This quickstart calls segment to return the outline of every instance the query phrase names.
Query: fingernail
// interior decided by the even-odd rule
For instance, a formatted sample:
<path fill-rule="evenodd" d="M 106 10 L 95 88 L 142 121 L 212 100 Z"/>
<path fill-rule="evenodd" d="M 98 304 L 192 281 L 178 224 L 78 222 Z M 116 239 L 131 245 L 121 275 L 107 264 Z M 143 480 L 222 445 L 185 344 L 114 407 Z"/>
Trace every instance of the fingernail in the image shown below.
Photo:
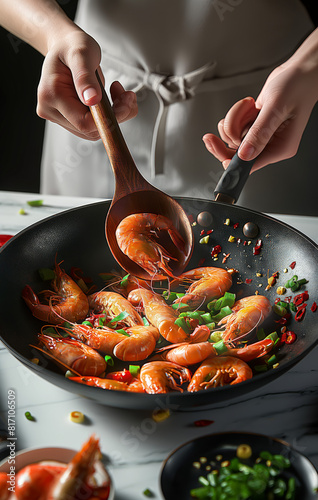
<path fill-rule="evenodd" d="M 87 103 L 93 98 L 97 96 L 97 91 L 93 88 L 87 88 L 83 93 L 83 98 L 86 103 Z"/>
<path fill-rule="evenodd" d="M 251 160 L 255 152 L 255 147 L 252 145 L 246 142 L 243 142 L 240 146 L 238 150 L 238 154 L 241 159 L 246 161 Z"/>

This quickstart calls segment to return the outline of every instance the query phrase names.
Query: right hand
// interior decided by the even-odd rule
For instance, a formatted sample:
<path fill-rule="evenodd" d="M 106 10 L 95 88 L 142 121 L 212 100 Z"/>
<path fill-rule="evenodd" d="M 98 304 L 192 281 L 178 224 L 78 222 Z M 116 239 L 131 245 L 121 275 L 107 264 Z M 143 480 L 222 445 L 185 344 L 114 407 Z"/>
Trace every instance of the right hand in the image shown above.
<path fill-rule="evenodd" d="M 94 39 L 79 29 L 74 29 L 63 39 L 55 42 L 49 49 L 43 64 L 41 77 L 38 89 L 38 98 L 37 113 L 40 117 L 58 124 L 79 137 L 90 140 L 98 140 L 100 137 L 88 106 L 93 106 L 101 101 L 101 90 L 95 74 L 97 68 L 102 80 L 104 79 L 99 66 L 101 58 L 101 49 Z M 136 95 L 131 91 L 125 91 L 119 82 L 114 82 L 111 86 L 110 91 L 113 102 L 113 108 L 118 122 L 123 122 L 137 115 L 137 104 Z"/>

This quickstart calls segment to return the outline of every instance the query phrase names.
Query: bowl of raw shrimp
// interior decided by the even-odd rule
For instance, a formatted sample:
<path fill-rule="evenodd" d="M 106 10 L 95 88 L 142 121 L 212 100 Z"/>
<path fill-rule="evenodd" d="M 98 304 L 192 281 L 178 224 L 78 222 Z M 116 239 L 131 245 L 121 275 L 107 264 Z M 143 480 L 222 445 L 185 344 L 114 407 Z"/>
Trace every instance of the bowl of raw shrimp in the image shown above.
<path fill-rule="evenodd" d="M 79 451 L 66 448 L 54 447 L 32 448 L 20 451 L 13 455 L 12 453 L 0 463 L 0 500 L 38 500 L 49 497 L 57 500 L 61 498 L 68 498 L 75 500 L 82 498 L 88 499 L 114 500 L 114 489 L 112 479 L 100 459 L 101 454 L 98 440 L 93 435 L 83 445 Z"/>

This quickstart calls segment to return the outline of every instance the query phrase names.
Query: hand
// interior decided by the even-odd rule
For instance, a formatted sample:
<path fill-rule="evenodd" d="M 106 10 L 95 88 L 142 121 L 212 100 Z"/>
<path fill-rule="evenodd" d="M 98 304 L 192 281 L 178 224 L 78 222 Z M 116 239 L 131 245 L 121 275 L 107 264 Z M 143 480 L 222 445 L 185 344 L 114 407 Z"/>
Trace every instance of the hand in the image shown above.
<path fill-rule="evenodd" d="M 251 171 L 254 171 L 268 164 L 277 162 L 294 156 L 297 152 L 300 141 L 313 107 L 317 101 L 317 76 L 313 80 L 311 71 L 306 71 L 298 64 L 298 60 L 293 59 L 275 69 L 269 76 L 256 101 L 252 97 L 248 97 L 236 103 L 219 123 L 218 128 L 221 139 L 213 134 L 207 134 L 202 138 L 208 150 L 218 159 L 222 162 L 224 169 L 228 166 L 230 160 L 237 150 L 240 158 L 246 160 L 257 158 Z"/>
<path fill-rule="evenodd" d="M 101 90 L 94 71 L 98 68 L 103 82 L 104 78 L 99 67 L 101 56 L 100 47 L 94 39 L 79 29 L 70 30 L 68 35 L 61 40 L 54 43 L 49 49 L 44 61 L 41 78 L 38 89 L 38 100 L 37 113 L 40 117 L 58 124 L 81 138 L 92 140 L 99 140 L 99 135 L 88 107 L 98 103 L 101 99 Z M 111 86 L 110 91 L 113 102 L 113 108 L 118 121 L 123 122 L 137 115 L 137 106 L 136 95 L 130 91 L 125 91 L 119 82 L 114 82 Z"/>

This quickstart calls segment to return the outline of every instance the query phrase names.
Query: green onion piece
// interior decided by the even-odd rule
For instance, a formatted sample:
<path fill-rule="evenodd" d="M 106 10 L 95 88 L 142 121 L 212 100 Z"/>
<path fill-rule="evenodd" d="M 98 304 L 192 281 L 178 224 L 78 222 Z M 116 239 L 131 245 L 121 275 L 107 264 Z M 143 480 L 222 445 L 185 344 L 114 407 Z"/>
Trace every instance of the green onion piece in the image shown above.
<path fill-rule="evenodd" d="M 40 268 L 38 271 L 39 274 L 41 279 L 44 281 L 50 281 L 54 279 L 55 279 L 56 275 L 54 271 L 52 269 L 46 268 Z"/>
<path fill-rule="evenodd" d="M 215 307 L 216 310 L 220 310 L 224 307 L 228 306 L 228 307 L 232 308 L 234 304 L 236 299 L 236 295 L 232 293 L 228 292 L 225 292 L 224 296 L 218 299 L 217 299 Z"/>
<path fill-rule="evenodd" d="M 126 287 L 127 285 L 130 274 L 126 274 L 128 275 L 125 275 L 122 279 L 120 283 L 120 287 Z"/>
<path fill-rule="evenodd" d="M 289 477 L 287 491 L 285 498 L 287 500 L 293 500 L 295 497 L 296 483 L 295 478 L 291 477 L 290 479 Z"/>
<path fill-rule="evenodd" d="M 173 303 L 171 306 L 173 309 L 178 311 L 179 310 L 184 310 L 182 311 L 188 310 L 190 309 L 189 305 L 181 302 L 179 303 Z"/>
<path fill-rule="evenodd" d="M 212 331 L 214 330 L 216 325 L 215 324 L 214 322 L 210 322 L 212 323 L 207 323 L 206 326 L 210 329 L 208 330 Z M 219 338 L 218 340 L 220 340 Z"/>
<path fill-rule="evenodd" d="M 191 497 L 193 497 L 197 499 L 201 499 L 205 500 L 209 498 L 208 496 L 210 491 L 210 487 L 203 487 L 199 488 L 191 489 L 190 492 Z M 213 498 L 212 496 L 211 498 Z M 216 496 L 215 498 L 217 498 Z"/>
<path fill-rule="evenodd" d="M 276 342 L 277 339 L 279 339 L 278 335 L 276 331 L 273 332 L 266 336 L 266 339 L 270 339 L 274 342 Z"/>
<path fill-rule="evenodd" d="M 180 317 L 176 319 L 174 323 L 182 329 L 186 334 L 190 334 L 191 332 L 191 330 L 189 329 L 186 321 L 185 318 L 180 318 Z"/>
<path fill-rule="evenodd" d="M 142 317 L 143 322 L 145 326 L 150 326 L 150 324 L 146 317 Z"/>
<path fill-rule="evenodd" d="M 266 362 L 269 366 L 271 366 L 278 362 L 277 356 L 275 354 L 271 356 Z"/>
<path fill-rule="evenodd" d="M 113 356 L 108 355 L 104 355 L 106 356 L 104 358 L 107 364 L 107 365 L 111 366 L 114 366 L 114 361 L 112 357 Z"/>
<path fill-rule="evenodd" d="M 149 488 L 147 488 L 143 491 L 143 495 L 150 498 L 154 497 L 153 493 L 152 492 Z"/>
<path fill-rule="evenodd" d="M 32 414 L 28 411 L 25 412 L 25 416 L 28 420 L 32 421 L 35 421 L 35 418 L 31 415 Z"/>
<path fill-rule="evenodd" d="M 203 313 L 205 314 L 201 314 L 201 318 L 202 318 L 205 324 L 208 324 L 212 322 L 212 318 L 210 313 Z"/>
<path fill-rule="evenodd" d="M 19 215 L 26 215 L 27 213 L 22 207 L 18 212 Z"/>
<path fill-rule="evenodd" d="M 208 480 L 203 476 L 200 476 L 198 479 L 199 482 L 204 486 L 209 486 L 210 484 Z"/>
<path fill-rule="evenodd" d="M 86 320 L 82 322 L 82 325 L 87 325 L 85 326 L 93 327 L 93 325 L 90 321 L 86 321 Z"/>
<path fill-rule="evenodd" d="M 290 302 L 289 305 L 289 307 L 292 312 L 296 312 L 297 310 L 297 308 L 293 302 Z"/>
<path fill-rule="evenodd" d="M 32 207 L 38 206 L 42 206 L 43 204 L 43 200 L 30 200 L 32 201 L 27 201 L 27 204 L 30 206 L 34 206 Z"/>
<path fill-rule="evenodd" d="M 165 290 L 162 294 L 166 301 L 172 302 L 178 298 L 176 292 L 170 292 L 167 290 Z"/>
<path fill-rule="evenodd" d="M 43 329 L 42 333 L 45 335 L 51 336 L 52 334 L 56 335 L 56 331 L 53 327 L 49 327 L 44 329 Z"/>
<path fill-rule="evenodd" d="M 222 307 L 219 313 L 212 317 L 213 321 L 218 322 L 222 319 L 228 315 L 232 314 L 232 310 L 227 306 L 223 307 Z"/>
<path fill-rule="evenodd" d="M 228 349 L 226 345 L 225 345 L 223 340 L 221 340 L 213 344 L 213 347 L 216 351 L 218 355 L 225 353 Z"/>
<path fill-rule="evenodd" d="M 222 340 L 223 338 L 223 332 L 219 331 L 215 331 L 210 334 L 209 342 L 218 342 Z"/>
<path fill-rule="evenodd" d="M 273 309 L 276 314 L 282 317 L 286 315 L 288 313 L 288 309 L 286 307 L 279 305 L 279 303 L 275 304 L 274 303 Z"/>
<path fill-rule="evenodd" d="M 140 371 L 140 366 L 138 365 L 129 365 L 129 372 L 135 377 L 137 377 Z"/>
<path fill-rule="evenodd" d="M 214 300 L 210 301 L 207 305 L 207 309 L 210 311 L 215 311 L 215 307 L 214 307 L 217 301 L 215 298 Z"/>
<path fill-rule="evenodd" d="M 113 325 L 125 319 L 130 314 L 126 311 L 123 311 L 107 323 L 106 327 L 113 327 Z"/>
<path fill-rule="evenodd" d="M 99 273 L 99 275 L 102 279 L 104 281 L 109 281 L 113 279 L 114 277 L 114 275 L 113 274 L 105 273 Z"/>
<path fill-rule="evenodd" d="M 98 322 L 99 326 L 104 326 L 106 319 L 106 317 L 102 318 L 104 317 L 99 317 L 99 318 Z"/>
<path fill-rule="evenodd" d="M 176 294 L 177 298 L 181 298 L 184 297 L 185 293 L 180 293 L 182 292 L 178 293 L 178 291 Z"/>
<path fill-rule="evenodd" d="M 119 333 L 128 337 L 131 336 L 125 331 L 127 330 L 121 329 L 118 329 L 114 330 L 118 333 Z"/>

